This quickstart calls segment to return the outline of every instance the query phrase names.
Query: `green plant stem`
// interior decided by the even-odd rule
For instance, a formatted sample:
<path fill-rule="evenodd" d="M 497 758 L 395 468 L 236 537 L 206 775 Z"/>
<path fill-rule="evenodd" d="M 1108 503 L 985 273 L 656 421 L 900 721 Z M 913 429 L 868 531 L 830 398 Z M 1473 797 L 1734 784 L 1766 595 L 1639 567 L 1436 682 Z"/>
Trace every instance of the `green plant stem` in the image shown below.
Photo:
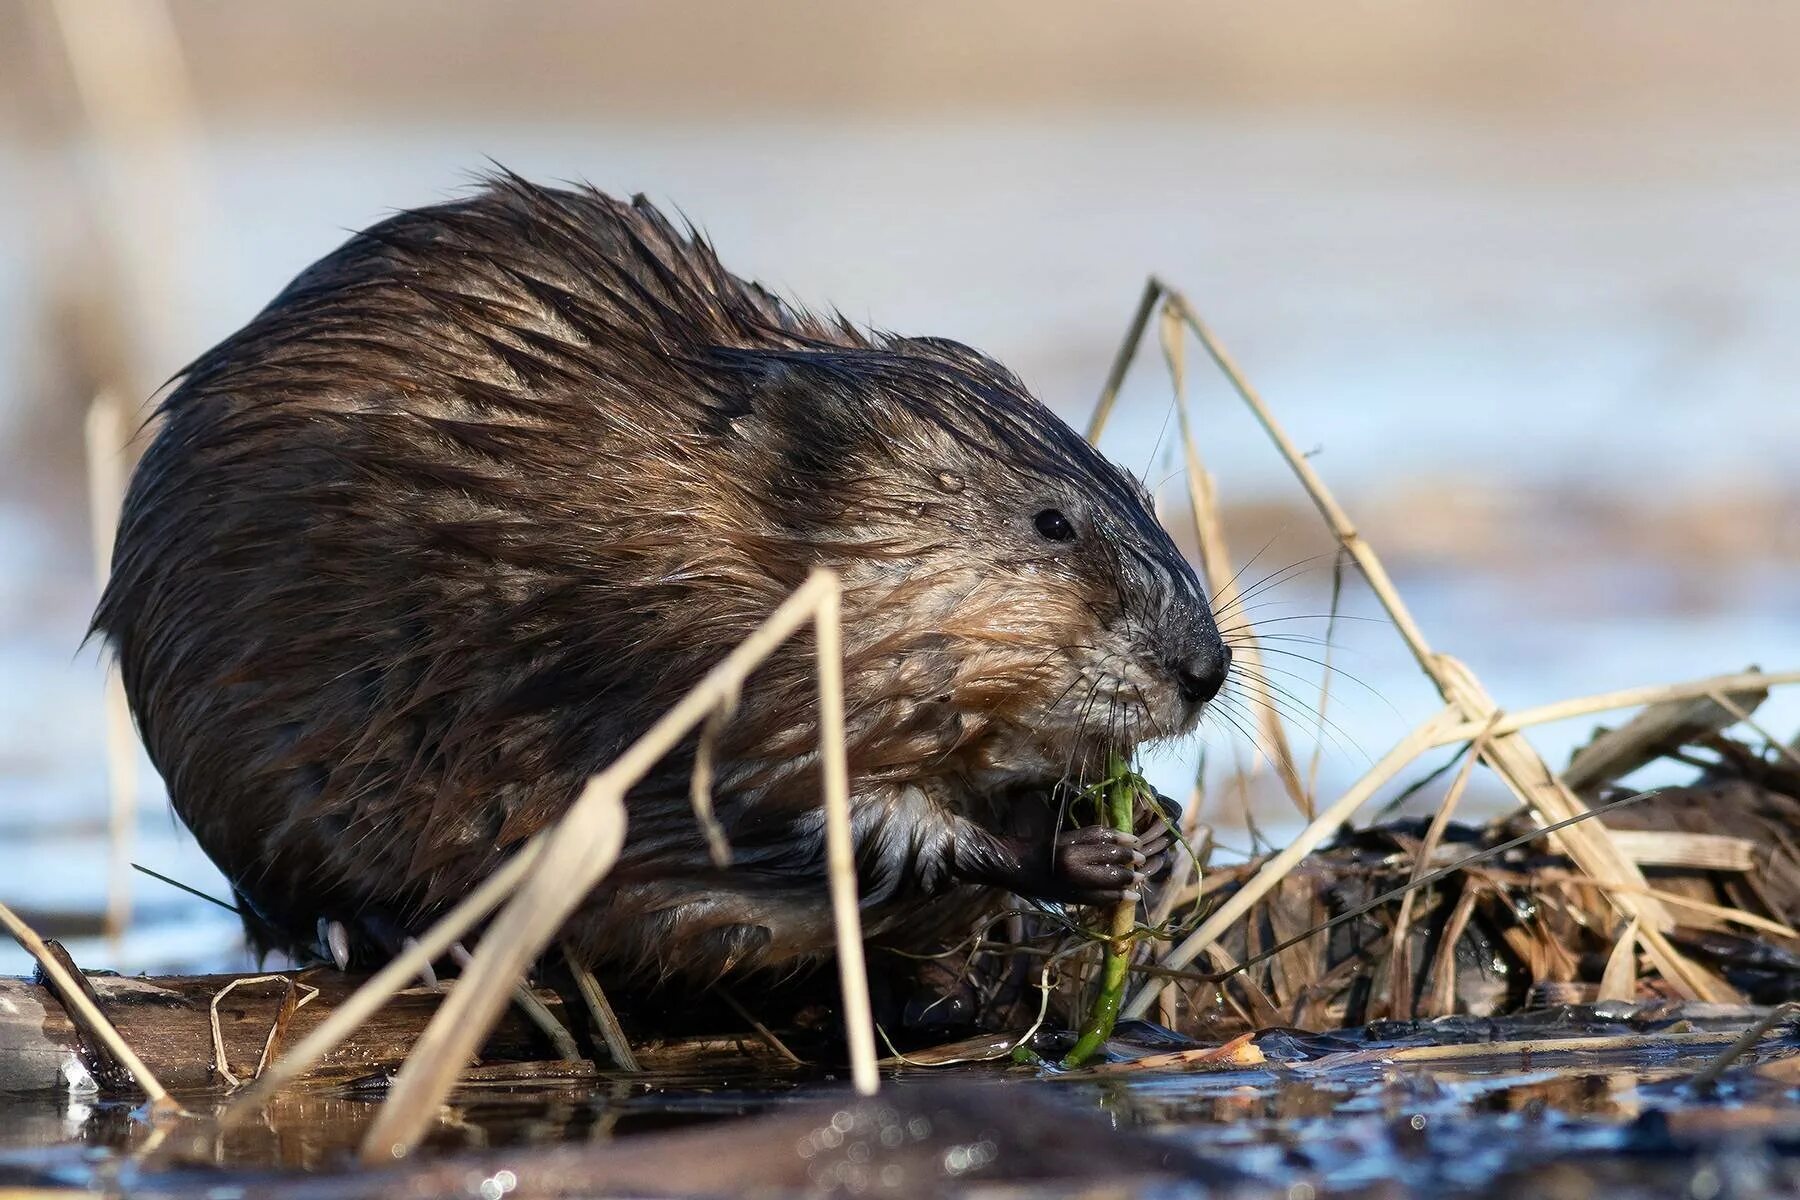
<path fill-rule="evenodd" d="M 1100 989 L 1076 1043 L 1062 1061 L 1063 1067 L 1076 1068 L 1088 1060 L 1110 1036 L 1122 1005 L 1136 918 L 1137 899 L 1122 899 L 1112 909 Z M 1132 833 L 1137 798 L 1146 790 L 1141 777 L 1134 773 L 1119 755 L 1109 758 L 1107 776 L 1098 796 L 1103 823 L 1121 832 Z"/>

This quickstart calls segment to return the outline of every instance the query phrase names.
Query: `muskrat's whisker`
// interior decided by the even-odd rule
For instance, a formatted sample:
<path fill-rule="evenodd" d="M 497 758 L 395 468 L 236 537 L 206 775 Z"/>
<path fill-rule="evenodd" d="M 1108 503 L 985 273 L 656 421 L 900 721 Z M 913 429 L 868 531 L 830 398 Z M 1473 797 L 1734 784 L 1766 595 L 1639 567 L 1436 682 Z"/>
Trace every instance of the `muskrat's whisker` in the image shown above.
<path fill-rule="evenodd" d="M 1248 569 L 1252 566 L 1278 541 L 1282 533 L 1278 532 L 1269 537 L 1257 551 L 1241 564 L 1237 570 L 1225 581 L 1222 590 L 1230 592 Z"/>
<path fill-rule="evenodd" d="M 1218 715 L 1221 719 L 1226 721 L 1243 741 L 1253 746 L 1260 746 L 1259 742 L 1239 720 L 1239 714 L 1249 720 L 1249 714 L 1241 710 L 1241 701 L 1227 692 L 1222 692 L 1205 708 L 1205 713 Z"/>
<path fill-rule="evenodd" d="M 1260 692 L 1250 691 L 1249 695 L 1297 721 L 1307 718 L 1313 719 L 1343 737 L 1347 744 L 1340 747 L 1366 757 L 1366 751 L 1333 720 L 1304 700 L 1282 686 L 1267 679 L 1246 672 L 1239 679 L 1240 689 L 1245 684 L 1256 684 L 1265 690 Z"/>
<path fill-rule="evenodd" d="M 1231 590 L 1234 598 L 1247 597 L 1256 593 L 1284 574 L 1302 569 L 1335 552 L 1323 551 L 1289 563 L 1260 577 L 1256 582 L 1241 590 L 1232 587 L 1242 575 L 1280 535 L 1271 536 L 1269 541 L 1226 582 L 1226 589 Z"/>
<path fill-rule="evenodd" d="M 1392 707 L 1386 696 L 1355 674 L 1327 661 L 1292 651 L 1276 648 L 1265 648 L 1270 653 L 1292 658 L 1318 666 L 1328 676 L 1345 679 L 1358 685 L 1375 698 Z M 1264 663 L 1261 668 L 1300 682 L 1312 683 L 1311 677 L 1292 670 Z"/>
<path fill-rule="evenodd" d="M 1308 718 L 1321 718 L 1315 710 L 1294 711 L 1295 705 L 1281 698 L 1252 690 L 1244 686 L 1244 681 L 1239 681 L 1238 687 L 1229 690 L 1229 700 L 1241 709 L 1247 710 L 1256 705 L 1262 705 L 1298 723 L 1303 723 Z M 1361 747 L 1344 731 L 1333 722 L 1324 719 L 1324 727 L 1331 735 L 1331 742 L 1348 757 L 1364 754 Z M 1221 698 L 1226 697 L 1226 693 L 1221 693 Z M 1247 718 L 1250 712 L 1244 711 Z"/>
<path fill-rule="evenodd" d="M 1233 631 L 1249 630 L 1276 623 L 1305 620 L 1330 622 L 1334 620 L 1341 621 L 1354 621 L 1391 626 L 1393 622 L 1390 618 L 1353 614 L 1338 614 L 1334 617 L 1329 613 L 1310 613 L 1308 614 L 1286 614 L 1275 617 L 1260 618 L 1253 622 L 1246 621 L 1240 624 L 1221 628 L 1221 633 L 1227 628 Z"/>
<path fill-rule="evenodd" d="M 1214 611 L 1216 621 L 1222 612 L 1226 614 L 1242 611 L 1244 603 L 1268 591 L 1300 578 L 1306 574 L 1310 564 L 1325 556 L 1315 555 L 1287 565 L 1266 575 L 1242 591 L 1232 591 L 1226 602 Z"/>

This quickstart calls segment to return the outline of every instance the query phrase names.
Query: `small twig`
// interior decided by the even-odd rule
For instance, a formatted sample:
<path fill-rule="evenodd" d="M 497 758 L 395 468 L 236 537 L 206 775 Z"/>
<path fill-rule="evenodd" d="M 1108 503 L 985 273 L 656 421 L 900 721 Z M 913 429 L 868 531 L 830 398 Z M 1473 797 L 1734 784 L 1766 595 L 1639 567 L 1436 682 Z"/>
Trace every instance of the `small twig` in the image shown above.
<path fill-rule="evenodd" d="M 779 1055 L 796 1065 L 805 1065 L 804 1061 L 787 1046 L 779 1037 L 737 1000 L 733 994 L 722 985 L 716 984 L 713 989 L 740 1018 L 750 1025 L 762 1040 Z"/>
<path fill-rule="evenodd" d="M 1768 745 L 1773 748 L 1795 765 L 1800 766 L 1800 752 L 1783 742 L 1753 718 L 1749 711 L 1734 702 L 1717 688 L 1707 693 L 1712 700 L 1736 719 L 1761 736 Z"/>
<path fill-rule="evenodd" d="M 560 1061 L 578 1061 L 583 1057 L 572 1034 L 536 994 L 528 980 L 521 979 L 514 988 L 513 1002 L 535 1026 L 548 1037 Z M 460 942 L 450 946 L 449 955 L 460 968 L 467 969 L 472 961 L 469 951 Z"/>
<path fill-rule="evenodd" d="M 4 904 L 0 904 L 0 923 L 38 963 L 44 974 L 55 986 L 72 1022 L 106 1047 L 109 1052 L 130 1074 L 144 1092 L 154 1111 L 179 1112 L 179 1107 L 146 1064 L 142 1061 L 64 965 L 48 948 L 44 940 Z"/>
<path fill-rule="evenodd" d="M 292 992 L 293 982 L 286 976 L 279 973 L 237 977 L 213 994 L 209 1006 L 209 1014 L 215 1071 L 232 1092 L 243 1086 L 244 1081 L 237 1078 L 230 1068 L 223 1038 L 219 1006 L 222 999 L 241 986 L 257 983 L 278 981 L 284 983 Z M 258 1074 L 267 1065 L 268 1047 L 267 1042 L 257 1069 Z M 271 1039 L 275 1026 L 271 1026 Z M 277 1026 L 280 1018 L 277 1014 Z"/>
<path fill-rule="evenodd" d="M 601 1035 L 615 1066 L 624 1071 L 638 1074 L 641 1070 L 631 1046 L 617 1017 L 594 973 L 574 951 L 569 941 L 563 941 L 562 952 L 593 1023 Z"/>
<path fill-rule="evenodd" d="M 1726 1069 L 1784 1020 L 1800 1011 L 1800 1002 L 1790 1001 L 1776 1006 L 1760 1020 L 1746 1030 L 1729 1046 L 1705 1065 L 1689 1082 L 1695 1089 L 1709 1089 L 1714 1087 Z"/>
<path fill-rule="evenodd" d="M 283 1001 L 266 1037 L 253 1078 L 260 1077 L 273 1059 L 275 1049 L 296 1012 L 321 994 L 319 988 L 290 979 Z"/>

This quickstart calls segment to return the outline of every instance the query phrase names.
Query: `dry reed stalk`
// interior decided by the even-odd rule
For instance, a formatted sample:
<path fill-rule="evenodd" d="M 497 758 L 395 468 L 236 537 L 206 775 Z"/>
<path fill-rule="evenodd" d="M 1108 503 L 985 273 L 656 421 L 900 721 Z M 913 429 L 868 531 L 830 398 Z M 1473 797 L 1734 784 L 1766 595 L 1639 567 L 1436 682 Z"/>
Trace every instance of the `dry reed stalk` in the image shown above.
<path fill-rule="evenodd" d="M 1800 671 L 1764 672 L 1758 670 L 1710 677 L 1677 683 L 1636 687 L 1563 700 L 1548 704 L 1501 714 L 1493 721 L 1493 734 L 1498 735 L 1512 733 L 1538 725 L 1628 708 L 1635 708 L 1670 701 L 1712 697 L 1714 693 L 1733 693 L 1800 684 Z M 1445 731 L 1436 745 L 1441 746 L 1471 740 L 1487 725 L 1485 721 L 1472 720 Z"/>
<path fill-rule="evenodd" d="M 1616 1001 L 1628 1003 L 1636 999 L 1637 955 L 1641 923 L 1638 917 L 1620 919 L 1620 932 L 1603 970 L 1596 999 L 1600 1002 Z"/>
<path fill-rule="evenodd" d="M 1409 890 L 1401 898 L 1391 937 L 1389 984 L 1390 1015 L 1397 1019 L 1411 1019 L 1414 1015 L 1410 953 L 1407 938 L 1417 890 Z M 1433 817 L 1418 851 L 1409 880 L 1415 887 L 1428 870 L 1432 857 L 1463 795 L 1482 750 L 1485 736 L 1472 745 L 1458 774 Z"/>
<path fill-rule="evenodd" d="M 1451 1015 L 1455 1011 L 1456 995 L 1456 960 L 1455 949 L 1468 925 L 1484 888 L 1475 886 L 1465 886 L 1440 935 L 1437 956 L 1429 971 L 1431 1005 L 1426 1017 L 1439 1017 Z"/>
<path fill-rule="evenodd" d="M 1663 889 L 1645 887 L 1642 892 L 1655 898 L 1665 905 L 1687 909 L 1716 919 L 1721 922 L 1738 925 L 1788 939 L 1800 941 L 1800 932 L 1781 922 L 1736 908 L 1708 902 Z M 1581 875 L 1562 876 L 1561 882 L 1598 888 L 1599 882 L 1590 877 Z"/>
<path fill-rule="evenodd" d="M 814 625 L 820 690 L 820 741 L 827 819 L 827 855 L 854 1082 L 862 1094 L 872 1094 L 877 1086 L 873 1026 L 864 967 L 849 814 L 847 768 L 844 750 L 838 580 L 833 572 L 816 569 L 803 585 L 607 768 L 592 777 L 567 813 L 543 837 L 541 862 L 491 923 L 455 990 L 431 1021 L 406 1062 L 362 1146 L 364 1161 L 387 1161 L 410 1152 L 461 1072 L 462 1066 L 487 1035 L 518 982 L 571 913 L 610 868 L 624 842 L 624 794 L 712 712 L 740 691 L 749 673 L 801 627 Z"/>
<path fill-rule="evenodd" d="M 634 1052 L 612 1007 L 593 972 L 579 958 L 565 941 L 562 946 L 563 955 L 595 1027 L 599 1031 L 613 1061 L 623 1071 L 637 1073 L 641 1071 Z"/>
<path fill-rule="evenodd" d="M 118 663 L 107 661 L 104 699 L 105 756 L 109 801 L 109 836 L 105 933 L 115 944 L 129 926 L 132 900 L 131 863 L 137 813 L 137 738 Z M 109 577 L 114 538 L 126 488 L 124 454 L 129 437 L 124 409 L 118 392 L 106 390 L 94 396 L 84 422 L 85 465 L 87 475 L 90 531 L 96 583 L 103 588 Z"/>
<path fill-rule="evenodd" d="M 1119 391 L 1141 343 L 1150 318 L 1164 290 L 1161 282 L 1153 275 L 1147 282 L 1131 318 L 1126 334 L 1117 351 L 1090 417 L 1085 436 L 1090 443 L 1098 442 L 1115 405 Z"/>
<path fill-rule="evenodd" d="M 841 592 L 834 574 L 816 571 L 813 578 L 826 580 L 814 614 L 817 670 L 820 705 L 820 740 L 827 823 L 827 859 L 840 980 L 855 1090 L 863 1096 L 874 1095 L 878 1088 L 874 1026 L 864 954 L 849 801 L 842 666 Z"/>
<path fill-rule="evenodd" d="M 1452 710 L 1470 725 L 1491 726 L 1499 710 L 1467 669 L 1447 656 L 1434 653 L 1372 547 L 1361 535 L 1306 457 L 1300 451 L 1183 294 L 1152 279 L 1146 289 L 1146 302 L 1153 304 L 1155 295 L 1189 327 L 1289 465 L 1338 542 L 1356 563 L 1420 666 Z M 1495 726 L 1484 756 L 1510 790 L 1544 823 L 1554 825 L 1586 807 L 1523 738 Z M 1643 917 L 1641 940 L 1652 961 L 1681 996 L 1691 999 L 1724 1000 L 1733 993 L 1721 980 L 1680 956 L 1661 933 L 1672 922 L 1652 898 L 1607 892 L 1609 902 L 1626 917 Z M 1645 887 L 1641 871 L 1616 849 L 1603 825 L 1584 823 L 1570 826 L 1558 839 L 1584 872 L 1610 882 Z M 1148 988 L 1134 1000 L 1131 1015 L 1140 1016 L 1155 997 Z M 1122 352 L 1117 361 L 1128 366 L 1131 356 Z"/>
<path fill-rule="evenodd" d="M 1308 767 L 1305 790 L 1309 798 L 1316 797 L 1318 776 L 1323 756 L 1328 706 L 1334 669 L 1335 634 L 1342 598 L 1344 557 L 1339 551 L 1333 555 L 1332 587 L 1324 636 L 1323 654 L 1320 661 L 1321 671 L 1320 693 L 1314 732 L 1314 745 Z"/>
<path fill-rule="evenodd" d="M 1291 844 L 1267 860 L 1263 867 L 1163 958 L 1160 965 L 1178 969 L 1186 966 L 1280 882 L 1302 858 L 1337 831 L 1376 791 L 1413 761 L 1443 730 L 1456 722 L 1457 714 L 1446 707 L 1407 735 L 1340 797 L 1304 829 Z M 1140 988 L 1123 1009 L 1122 1016 L 1141 1019 L 1169 982 L 1165 979 L 1152 979 Z"/>
<path fill-rule="evenodd" d="M 165 0 L 147 0 L 116 6 L 57 0 L 49 6 L 80 107 L 98 150 L 94 212 L 119 270 L 131 312 L 125 326 L 134 333 L 129 380 L 118 381 L 133 395 L 148 395 L 164 372 L 149 367 L 182 342 L 182 305 L 171 301 L 188 291 L 185 281 L 194 231 L 210 228 L 210 191 L 200 155 L 197 110 L 177 29 Z M 145 196 L 157 197 L 155 205 L 144 205 Z"/>
<path fill-rule="evenodd" d="M 1200 455 L 1193 430 L 1187 393 L 1184 342 L 1179 315 L 1165 303 L 1159 322 L 1159 335 L 1173 390 L 1195 537 L 1215 613 L 1228 612 L 1239 600 L 1239 572 L 1234 571 L 1213 477 Z M 1270 761 L 1291 801 L 1309 822 L 1316 814 L 1314 802 L 1301 781 L 1283 721 L 1270 694 L 1273 689 L 1253 626 L 1243 612 L 1238 613 L 1231 643 L 1238 670 L 1264 691 L 1257 709 L 1262 743 L 1257 750 Z"/>
<path fill-rule="evenodd" d="M 1614 829 L 1611 834 L 1623 853 L 1641 867 L 1669 867 L 1739 873 L 1755 868 L 1757 844 L 1749 838 L 1720 834 L 1709 834 L 1670 830 L 1638 830 Z"/>
<path fill-rule="evenodd" d="M 1719 689 L 1714 689 L 1707 694 L 1711 700 L 1764 739 L 1765 743 L 1795 765 L 1800 766 L 1800 752 L 1780 740 L 1752 717 L 1749 711 L 1734 702 Z"/>
<path fill-rule="evenodd" d="M 533 1025 L 548 1038 L 560 1062 L 577 1061 L 581 1059 L 579 1049 L 571 1033 L 538 996 L 526 980 L 521 979 L 513 990 L 512 1001 Z M 461 968 L 466 968 L 473 957 L 459 941 L 451 947 L 449 952 L 452 959 Z"/>
<path fill-rule="evenodd" d="M 117 1029 L 87 994 L 82 984 L 56 956 L 37 933 L 4 904 L 0 902 L 0 923 L 37 962 L 47 978 L 54 982 L 59 996 L 73 1021 L 107 1050 L 131 1075 L 148 1099 L 153 1113 L 179 1113 L 179 1106 L 148 1067 L 136 1054 Z"/>

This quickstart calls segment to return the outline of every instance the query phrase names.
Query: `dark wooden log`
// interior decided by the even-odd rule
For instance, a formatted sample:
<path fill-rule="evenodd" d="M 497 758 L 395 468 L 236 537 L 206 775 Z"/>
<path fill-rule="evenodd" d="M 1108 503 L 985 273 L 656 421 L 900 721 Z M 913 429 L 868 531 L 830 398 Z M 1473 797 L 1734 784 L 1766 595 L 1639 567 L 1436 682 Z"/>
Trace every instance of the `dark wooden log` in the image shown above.
<path fill-rule="evenodd" d="M 228 1082 L 216 1071 L 211 1004 L 234 980 L 257 980 L 258 976 L 124 977 L 98 974 L 88 976 L 102 1008 L 134 1050 L 172 1092 L 213 1088 Z M 51 990 L 23 977 L 0 977 L 0 1091 L 46 1091 L 90 1084 L 80 1034 Z M 315 987 L 319 993 L 292 1012 L 272 1052 L 276 1058 L 317 1026 L 364 981 L 327 968 L 282 974 L 235 986 L 218 1003 L 218 1026 L 228 1068 L 239 1081 L 253 1077 L 293 981 L 301 998 Z M 396 1069 L 436 1010 L 444 994 L 418 986 L 399 993 L 356 1034 L 326 1058 L 306 1077 L 312 1080 L 340 1080 Z M 646 1044 L 637 1048 L 647 1070 L 690 1068 L 700 1063 L 780 1061 L 760 1040 L 746 1037 Z M 507 1012 L 483 1049 L 483 1062 L 540 1061 L 556 1057 L 547 1040 L 515 1007 Z M 566 1012 L 562 998 L 554 991 L 539 988 L 537 995 L 560 1020 L 579 1033 L 585 1014 Z"/>

